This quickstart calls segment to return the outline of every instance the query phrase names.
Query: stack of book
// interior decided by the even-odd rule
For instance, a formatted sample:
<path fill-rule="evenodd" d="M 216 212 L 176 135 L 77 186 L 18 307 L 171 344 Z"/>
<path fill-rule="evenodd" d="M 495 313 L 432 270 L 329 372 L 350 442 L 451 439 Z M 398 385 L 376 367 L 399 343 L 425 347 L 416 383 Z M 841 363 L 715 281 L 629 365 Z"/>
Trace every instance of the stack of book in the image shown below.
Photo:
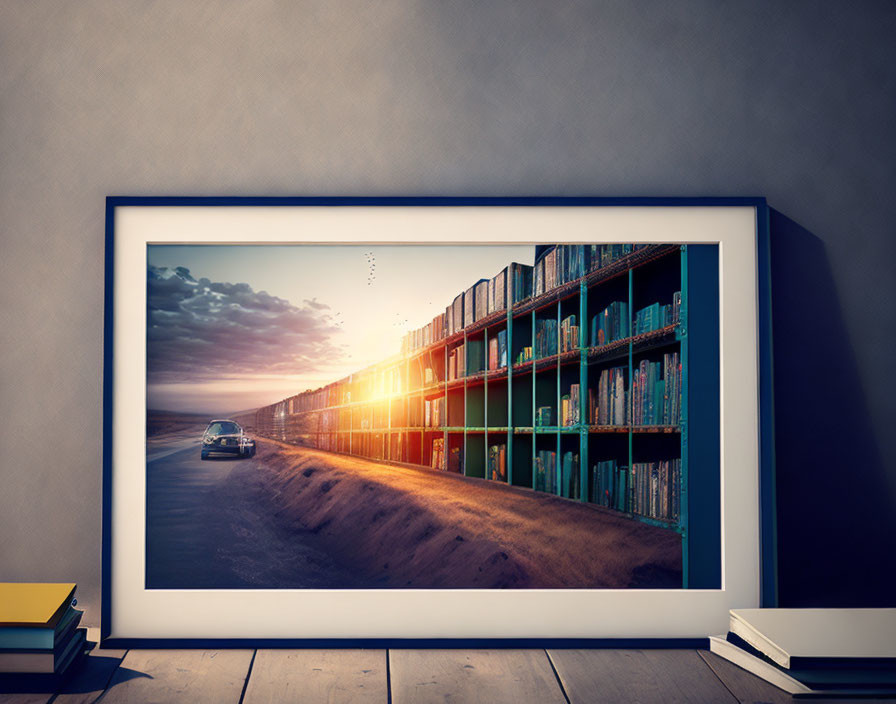
<path fill-rule="evenodd" d="M 83 612 L 74 608 L 75 584 L 0 583 L 0 673 L 60 675 L 67 671 L 85 650 L 86 629 L 78 627 Z"/>
<path fill-rule="evenodd" d="M 896 697 L 896 608 L 881 609 L 739 609 L 730 611 L 728 636 L 710 637 L 710 651 L 797 697 Z"/>

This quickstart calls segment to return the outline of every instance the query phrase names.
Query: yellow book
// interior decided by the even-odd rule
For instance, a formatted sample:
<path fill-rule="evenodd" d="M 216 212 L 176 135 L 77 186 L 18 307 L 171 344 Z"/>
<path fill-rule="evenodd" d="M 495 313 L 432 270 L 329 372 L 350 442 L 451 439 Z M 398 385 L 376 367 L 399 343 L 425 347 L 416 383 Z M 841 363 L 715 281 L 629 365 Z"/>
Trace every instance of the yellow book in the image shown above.
<path fill-rule="evenodd" d="M 53 627 L 69 607 L 72 601 L 76 585 L 72 583 L 0 583 L 0 627 Z"/>

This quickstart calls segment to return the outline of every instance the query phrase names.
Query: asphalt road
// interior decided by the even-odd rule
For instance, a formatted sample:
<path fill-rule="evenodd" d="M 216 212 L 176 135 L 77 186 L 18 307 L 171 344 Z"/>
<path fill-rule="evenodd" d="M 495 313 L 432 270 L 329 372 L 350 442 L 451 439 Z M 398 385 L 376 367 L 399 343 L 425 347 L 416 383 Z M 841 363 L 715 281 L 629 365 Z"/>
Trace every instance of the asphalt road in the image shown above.
<path fill-rule="evenodd" d="M 150 439 L 147 449 L 147 517 L 146 588 L 312 588 L 332 585 L 334 581 L 349 585 L 355 578 L 351 570 L 335 562 L 319 543 L 318 537 L 311 532 L 285 528 L 274 520 L 269 495 L 257 476 L 265 469 L 260 458 L 240 459 L 224 457 L 201 461 L 198 436 L 180 436 Z"/>

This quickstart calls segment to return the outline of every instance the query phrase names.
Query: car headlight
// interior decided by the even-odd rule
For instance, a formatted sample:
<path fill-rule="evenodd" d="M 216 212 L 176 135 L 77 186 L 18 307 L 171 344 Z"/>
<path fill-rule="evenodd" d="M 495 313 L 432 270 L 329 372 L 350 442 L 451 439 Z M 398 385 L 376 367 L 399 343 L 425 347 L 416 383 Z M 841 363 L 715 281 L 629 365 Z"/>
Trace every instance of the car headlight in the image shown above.
<path fill-rule="evenodd" d="M 204 436 L 203 439 L 203 443 L 206 444 L 212 444 L 214 439 L 209 436 Z"/>

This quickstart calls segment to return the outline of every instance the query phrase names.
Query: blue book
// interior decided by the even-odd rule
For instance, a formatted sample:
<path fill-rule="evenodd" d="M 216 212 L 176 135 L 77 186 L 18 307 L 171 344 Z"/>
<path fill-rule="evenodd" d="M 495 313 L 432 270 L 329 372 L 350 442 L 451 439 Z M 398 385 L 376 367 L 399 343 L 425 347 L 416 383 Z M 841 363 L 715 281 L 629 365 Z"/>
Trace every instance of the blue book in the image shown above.
<path fill-rule="evenodd" d="M 70 606 L 54 627 L 22 627 L 18 626 L 0 627 L 0 650 L 53 650 L 55 646 L 64 640 L 78 625 L 84 612 L 82 611 Z"/>

